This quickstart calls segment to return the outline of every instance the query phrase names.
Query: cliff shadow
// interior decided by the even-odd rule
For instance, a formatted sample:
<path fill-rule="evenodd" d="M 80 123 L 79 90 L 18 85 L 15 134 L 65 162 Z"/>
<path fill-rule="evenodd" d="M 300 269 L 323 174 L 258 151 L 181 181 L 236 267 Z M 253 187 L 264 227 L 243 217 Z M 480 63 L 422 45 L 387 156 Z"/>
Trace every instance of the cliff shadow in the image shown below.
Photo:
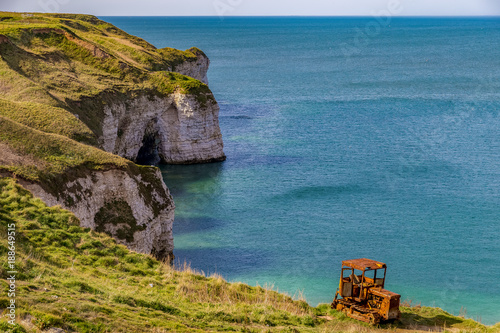
<path fill-rule="evenodd" d="M 34 73 L 27 74 L 27 70 L 23 68 L 23 64 L 30 64 L 29 69 L 30 67 L 33 71 L 37 69 L 37 65 L 47 60 L 45 58 L 37 54 L 25 51 L 9 41 L 4 43 L 0 44 L 0 56 L 3 61 L 7 64 L 9 68 L 21 75 L 31 80 Z M 54 60 L 60 60 L 58 59 L 51 59 Z"/>
<path fill-rule="evenodd" d="M 55 83 L 47 84 L 43 82 L 48 78 L 43 78 L 45 69 L 44 64 L 48 62 L 54 64 L 64 64 L 61 66 L 69 68 L 69 61 L 56 51 L 56 52 L 47 53 L 42 56 L 25 50 L 17 46 L 10 41 L 8 42 L 0 43 L 0 58 L 12 71 L 25 78 L 40 85 L 43 89 L 45 94 L 57 104 L 55 106 L 66 108 L 65 103 L 50 92 L 50 89 Z M 59 73 L 59 75 L 65 75 L 65 73 Z M 7 76 L 12 74 L 4 74 Z"/>
<path fill-rule="evenodd" d="M 218 162 L 214 163 L 185 165 L 174 165 L 160 164 L 159 166 L 164 181 L 173 196 L 179 196 L 188 195 L 189 189 L 193 184 L 197 183 L 202 184 L 198 190 L 208 196 L 215 196 L 215 191 L 219 190 L 218 184 L 226 162 Z"/>

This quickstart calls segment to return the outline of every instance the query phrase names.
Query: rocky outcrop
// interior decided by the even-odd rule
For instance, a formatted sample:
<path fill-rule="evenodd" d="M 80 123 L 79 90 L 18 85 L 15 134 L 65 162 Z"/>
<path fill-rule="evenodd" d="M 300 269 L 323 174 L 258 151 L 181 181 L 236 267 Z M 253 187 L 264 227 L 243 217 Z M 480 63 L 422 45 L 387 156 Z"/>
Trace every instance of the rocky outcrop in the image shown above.
<path fill-rule="evenodd" d="M 199 96 L 175 93 L 167 97 L 150 96 L 142 95 L 128 101 L 123 101 L 108 105 L 104 109 L 104 118 L 102 127 L 103 135 L 99 139 L 102 149 L 137 162 L 141 164 L 155 164 L 159 162 L 174 164 L 187 164 L 220 161 L 224 160 L 223 144 L 218 119 L 219 108 L 213 97 L 200 100 Z"/>
<path fill-rule="evenodd" d="M 182 63 L 175 66 L 171 70 L 179 73 L 196 79 L 208 85 L 208 79 L 207 74 L 210 62 L 208 57 L 201 51 L 195 48 L 188 49 L 197 56 L 196 61 L 186 61 Z"/>
<path fill-rule="evenodd" d="M 118 242 L 137 252 L 152 254 L 161 259 L 169 257 L 173 259 L 173 241 L 172 228 L 174 217 L 174 203 L 170 194 L 162 180 L 160 171 L 156 168 L 143 168 L 137 172 L 115 169 L 104 171 L 93 171 L 63 184 L 57 193 L 48 190 L 43 184 L 25 182 L 21 184 L 50 206 L 59 205 L 75 214 L 80 220 L 80 226 L 107 233 L 114 237 Z"/>
<path fill-rule="evenodd" d="M 104 106 L 104 117 L 102 123 L 102 135 L 99 139 L 100 147 L 104 150 L 126 158 L 141 164 L 156 164 L 160 162 L 171 164 L 190 164 L 222 161 L 226 159 L 223 150 L 223 142 L 218 119 L 219 107 L 211 93 L 194 95 L 177 92 L 165 97 L 153 96 L 143 93 L 127 100 L 122 99 Z M 207 56 L 200 50 L 195 47 L 187 50 L 196 56 L 195 60 L 191 58 L 172 66 L 171 70 L 208 84 L 207 72 L 210 62 Z"/>

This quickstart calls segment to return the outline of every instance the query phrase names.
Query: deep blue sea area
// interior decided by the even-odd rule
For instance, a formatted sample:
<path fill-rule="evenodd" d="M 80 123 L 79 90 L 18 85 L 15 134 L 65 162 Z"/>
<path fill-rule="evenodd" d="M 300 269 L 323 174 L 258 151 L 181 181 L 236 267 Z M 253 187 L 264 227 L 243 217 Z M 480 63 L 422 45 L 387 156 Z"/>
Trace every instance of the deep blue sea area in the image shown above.
<path fill-rule="evenodd" d="M 203 165 L 162 167 L 164 177 L 177 205 L 174 229 L 176 258 L 199 270 L 219 273 L 229 280 L 270 286 L 293 295 L 303 293 L 309 303 L 331 302 L 338 284 L 341 260 L 362 257 L 371 258 L 388 263 L 387 288 L 416 303 L 441 307 L 456 315 L 465 307 L 467 316 L 491 325 L 500 319 L 500 18 L 396 18 L 379 21 L 374 18 L 336 18 L 134 17 L 105 17 L 104 19 L 158 47 L 200 48 L 212 59 L 209 74 L 210 87 L 220 105 L 220 122 L 228 160 L 223 163 Z"/>

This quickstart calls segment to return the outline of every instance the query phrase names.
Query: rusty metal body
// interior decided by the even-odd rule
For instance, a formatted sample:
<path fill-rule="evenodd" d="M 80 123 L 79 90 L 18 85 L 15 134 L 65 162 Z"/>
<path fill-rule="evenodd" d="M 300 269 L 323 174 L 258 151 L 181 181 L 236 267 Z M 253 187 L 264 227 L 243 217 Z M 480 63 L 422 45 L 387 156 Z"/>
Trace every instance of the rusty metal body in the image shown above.
<path fill-rule="evenodd" d="M 342 267 L 339 286 L 334 299 L 331 305 L 332 308 L 345 313 L 350 317 L 356 319 L 373 324 L 377 324 L 383 321 L 392 320 L 396 320 L 400 318 L 399 304 L 400 304 L 400 295 L 384 289 L 387 265 L 383 263 L 373 260 L 364 258 L 362 259 L 357 259 L 342 261 Z"/>

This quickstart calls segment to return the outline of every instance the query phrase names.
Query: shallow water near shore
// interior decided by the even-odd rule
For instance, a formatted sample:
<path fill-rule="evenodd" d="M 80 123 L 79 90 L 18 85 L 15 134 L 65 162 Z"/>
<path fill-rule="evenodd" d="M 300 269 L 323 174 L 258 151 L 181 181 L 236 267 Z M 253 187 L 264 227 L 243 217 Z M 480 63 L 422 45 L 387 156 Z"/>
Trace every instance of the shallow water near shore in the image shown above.
<path fill-rule="evenodd" d="M 369 18 L 177 18 L 105 17 L 107 21 L 158 46 L 185 49 L 194 46 L 201 48 L 211 59 L 209 78 L 210 86 L 221 107 L 220 120 L 228 160 L 224 163 L 184 166 L 162 166 L 163 175 L 177 205 L 174 229 L 176 259 L 209 273 L 218 272 L 229 280 L 263 285 L 267 284 L 292 295 L 302 292 L 309 303 L 331 302 L 337 287 L 341 260 L 364 256 L 388 263 L 387 288 L 416 303 L 440 307 L 456 315 L 465 307 L 468 316 L 490 325 L 500 320 L 500 19 L 392 19 L 390 23 L 372 31 L 364 29 L 375 22 Z"/>

